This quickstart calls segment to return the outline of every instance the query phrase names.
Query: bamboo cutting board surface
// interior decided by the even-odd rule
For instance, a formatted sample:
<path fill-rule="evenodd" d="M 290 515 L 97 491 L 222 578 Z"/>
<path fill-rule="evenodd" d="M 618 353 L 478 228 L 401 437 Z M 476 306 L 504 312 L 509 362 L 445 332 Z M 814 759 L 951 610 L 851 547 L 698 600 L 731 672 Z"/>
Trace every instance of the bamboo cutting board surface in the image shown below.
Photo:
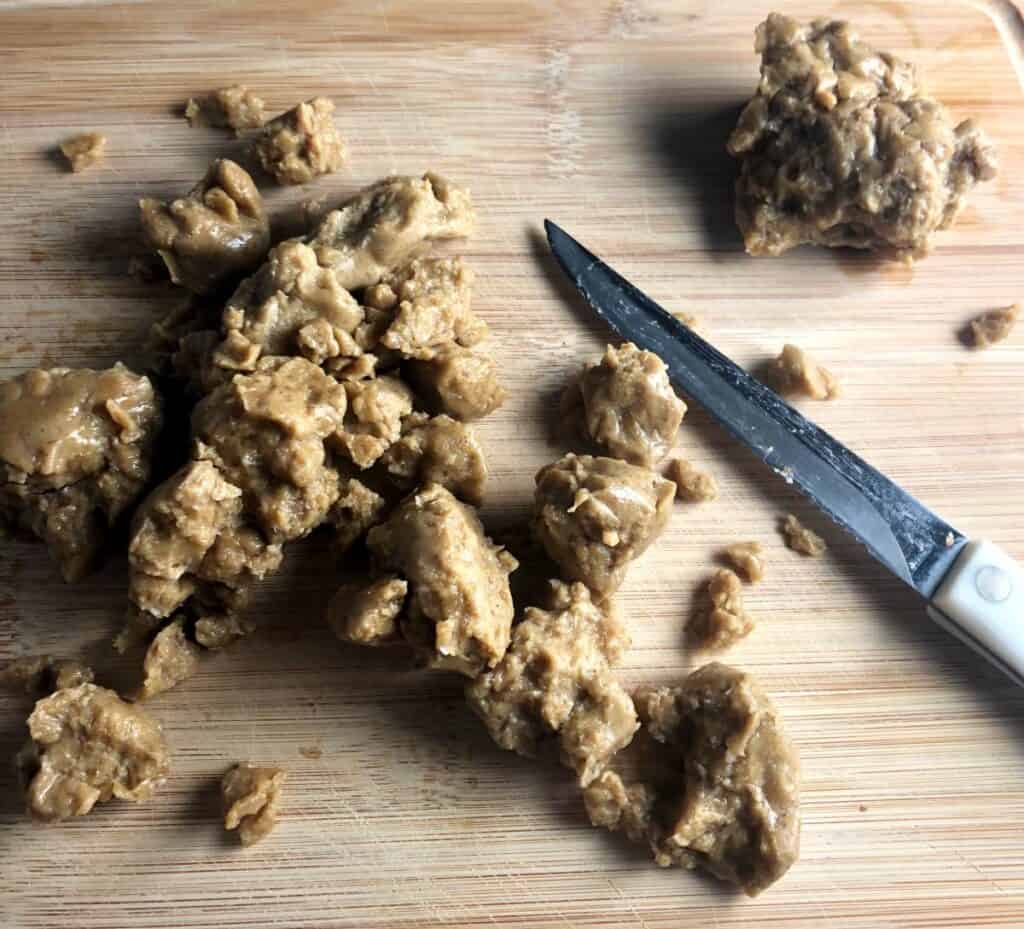
<path fill-rule="evenodd" d="M 911 268 L 807 248 L 775 260 L 745 257 L 731 220 L 732 165 L 722 146 L 739 106 L 757 82 L 752 32 L 771 4 L 698 0 L 480 0 L 371 2 L 0 2 L 0 376 L 37 364 L 98 365 L 138 358 L 142 333 L 175 295 L 129 277 L 138 196 L 184 193 L 214 157 L 239 151 L 225 134 L 191 129 L 173 112 L 190 94 L 244 80 L 277 112 L 317 93 L 333 96 L 352 155 L 350 169 L 304 191 L 265 191 L 276 217 L 311 192 L 333 201 L 386 173 L 436 170 L 473 189 L 481 220 L 479 235 L 462 249 L 479 276 L 475 295 L 512 396 L 480 429 L 493 473 L 485 516 L 493 526 L 521 519 L 529 508 L 534 470 L 566 450 L 549 421 L 553 400 L 569 373 L 607 337 L 569 296 L 538 239 L 541 219 L 552 216 L 668 307 L 698 313 L 711 340 L 742 363 L 756 366 L 791 339 L 810 350 L 842 378 L 843 398 L 805 411 L 969 534 L 991 538 L 1024 559 L 1024 329 L 990 353 L 968 353 L 955 334 L 971 315 L 1024 297 L 1024 100 L 1021 93 L 1021 20 L 1009 2 L 789 2 L 791 15 L 849 17 L 869 41 L 916 61 L 933 92 L 960 116 L 975 115 L 1000 145 L 1001 176 L 977 191 L 955 230 L 939 235 L 935 254 Z M 756 537 L 769 549 L 768 577 L 747 598 L 761 626 L 725 659 L 758 674 L 803 753 L 803 857 L 780 884 L 752 902 L 695 875 L 656 869 L 641 851 L 589 827 L 567 772 L 498 751 L 463 705 L 457 678 L 397 670 L 389 655 L 339 646 L 320 621 L 337 575 L 321 539 L 292 547 L 285 568 L 258 596 L 259 633 L 150 705 L 174 748 L 173 776 L 149 804 L 109 803 L 82 820 L 47 829 L 27 823 L 5 765 L 0 782 L 0 925 L 17 929 L 153 927 L 682 927 L 1024 927 L 1024 696 L 928 622 L 919 602 L 696 410 L 688 414 L 679 449 L 718 475 L 724 491 L 715 504 L 678 506 L 664 539 L 635 566 L 618 598 L 635 640 L 621 673 L 627 684 L 677 681 L 699 660 L 682 646 L 683 621 L 719 545 Z M 37 546 L 5 543 L 0 551 L 0 659 L 41 651 L 88 656 L 112 680 L 122 679 L 133 663 L 114 659 L 108 645 L 126 600 L 123 552 L 86 583 L 66 588 Z M 272 838 L 244 852 L 220 828 L 216 781 L 230 762 L 279 762 L 289 770 L 283 818 Z M 108 167 L 72 177 L 48 153 L 66 134 L 95 128 L 110 136 Z M 796 511 L 832 543 L 827 558 L 805 560 L 783 548 L 775 524 L 782 513 Z M 0 751 L 9 756 L 23 739 L 24 702 L 0 697 Z"/>

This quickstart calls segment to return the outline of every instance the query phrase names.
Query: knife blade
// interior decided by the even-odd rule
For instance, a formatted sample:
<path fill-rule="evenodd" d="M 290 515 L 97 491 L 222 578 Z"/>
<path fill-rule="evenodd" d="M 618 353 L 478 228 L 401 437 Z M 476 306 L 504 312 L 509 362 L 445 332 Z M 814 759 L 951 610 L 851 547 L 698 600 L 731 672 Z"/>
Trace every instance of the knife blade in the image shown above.
<path fill-rule="evenodd" d="M 1024 571 L 992 544 L 973 542 L 872 466 L 804 416 L 634 286 L 550 220 L 544 220 L 548 241 L 557 261 L 590 306 L 617 334 L 658 355 L 666 364 L 670 378 L 685 394 L 701 405 L 783 479 L 806 495 L 835 522 L 854 535 L 881 564 L 931 602 L 933 617 L 1024 686 Z M 940 587 L 970 563 L 978 562 L 973 571 L 959 578 L 956 594 L 977 594 L 990 614 L 993 600 L 1000 614 L 994 630 L 992 617 L 953 618 L 940 608 Z M 1000 599 L 1006 585 L 997 580 L 995 588 L 980 588 L 976 573 L 984 567 L 993 568 L 1010 584 L 1010 594 Z"/>

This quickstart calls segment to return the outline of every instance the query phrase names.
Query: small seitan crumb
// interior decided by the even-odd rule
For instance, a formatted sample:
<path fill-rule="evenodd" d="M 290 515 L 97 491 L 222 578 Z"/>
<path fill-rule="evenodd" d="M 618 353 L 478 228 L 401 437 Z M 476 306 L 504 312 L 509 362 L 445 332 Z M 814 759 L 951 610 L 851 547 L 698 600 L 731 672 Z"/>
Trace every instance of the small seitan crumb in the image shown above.
<path fill-rule="evenodd" d="M 105 158 L 107 137 L 101 133 L 91 132 L 72 137 L 61 143 L 59 147 L 62 154 L 68 160 L 72 173 L 78 173 L 92 167 L 101 165 Z"/>
<path fill-rule="evenodd" d="M 258 842 L 270 833 L 276 825 L 280 801 L 280 791 L 287 776 L 285 771 L 278 767 L 259 767 L 244 763 L 234 765 L 227 771 L 221 782 L 221 790 L 225 813 L 224 826 L 229 831 L 237 829 L 241 845 L 247 846 Z"/>
<path fill-rule="evenodd" d="M 971 346 L 977 349 L 984 349 L 1004 340 L 1008 337 L 1019 317 L 1021 308 L 1020 304 L 1013 305 L 984 313 L 969 323 L 970 338 Z"/>
<path fill-rule="evenodd" d="M 135 802 L 149 799 L 169 773 L 169 752 L 159 723 L 138 706 L 123 701 L 115 692 L 89 683 L 59 690 L 38 702 L 28 720 L 31 741 L 18 754 L 16 762 L 27 789 L 28 810 L 36 820 L 52 822 L 87 814 L 96 803 L 116 798 Z"/>
<path fill-rule="evenodd" d="M 308 183 L 317 177 L 338 170 L 347 158 L 346 147 L 333 122 L 334 103 L 327 98 L 319 97 L 300 104 L 267 123 L 255 144 L 255 151 L 263 167 L 280 185 L 295 185 Z"/>
<path fill-rule="evenodd" d="M 692 331 L 699 334 L 703 331 L 703 327 L 702 320 L 695 315 L 685 311 L 674 311 L 670 314 L 680 322 Z"/>
<path fill-rule="evenodd" d="M 718 569 L 708 582 L 707 587 L 710 604 L 695 614 L 688 629 L 690 639 L 698 647 L 711 650 L 718 650 L 730 647 L 750 633 L 755 625 L 755 619 L 746 609 L 743 601 L 742 584 L 738 575 L 730 569 Z"/>
<path fill-rule="evenodd" d="M 666 477 L 676 484 L 676 499 L 692 502 L 708 502 L 717 498 L 719 491 L 717 480 L 710 474 L 700 470 L 684 459 L 676 458 L 669 462 Z"/>
<path fill-rule="evenodd" d="M 345 585 L 334 594 L 328 608 L 328 623 L 339 639 L 357 644 L 375 646 L 397 643 L 401 640 L 399 621 L 403 613 L 408 592 L 408 582 L 394 575 L 385 575 L 364 586 L 359 584 Z"/>
<path fill-rule="evenodd" d="M 818 364 L 806 353 L 795 345 L 786 344 L 778 357 L 773 360 L 770 366 L 770 379 L 776 390 L 784 396 L 802 395 L 818 400 L 833 399 L 840 394 L 840 386 L 838 380 L 828 369 Z"/>
<path fill-rule="evenodd" d="M 749 583 L 754 583 L 762 580 L 764 575 L 765 559 L 762 545 L 756 541 L 747 541 L 733 544 L 725 548 L 722 554 L 726 561 Z"/>
<path fill-rule="evenodd" d="M 68 659 L 56 659 L 48 655 L 24 656 L 10 661 L 0 671 L 0 686 L 10 690 L 22 691 L 29 696 L 40 697 L 47 696 L 58 690 L 74 687 L 84 683 L 92 683 L 94 679 L 93 671 L 87 666 L 77 661 Z"/>
<path fill-rule="evenodd" d="M 234 85 L 211 92 L 206 96 L 189 98 L 184 111 L 185 118 L 191 127 L 229 128 L 240 134 L 242 129 L 260 129 L 265 123 L 264 101 L 243 85 Z"/>
<path fill-rule="evenodd" d="M 788 514 L 785 518 L 782 525 L 782 531 L 785 537 L 787 546 L 794 551 L 809 556 L 820 556 L 827 550 L 827 544 L 821 537 L 806 527 L 792 514 Z"/>

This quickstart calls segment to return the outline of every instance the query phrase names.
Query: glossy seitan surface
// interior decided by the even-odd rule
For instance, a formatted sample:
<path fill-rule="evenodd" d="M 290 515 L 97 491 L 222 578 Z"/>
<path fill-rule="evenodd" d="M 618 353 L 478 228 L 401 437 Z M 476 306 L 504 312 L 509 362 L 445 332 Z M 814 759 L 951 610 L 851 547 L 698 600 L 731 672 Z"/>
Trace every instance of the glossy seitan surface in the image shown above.
<path fill-rule="evenodd" d="M 104 371 L 65 368 L 33 369 L 0 383 L 0 530 L 29 533 L 45 542 L 67 582 L 79 580 L 94 566 L 116 521 L 138 498 L 150 477 L 154 443 L 162 425 L 161 402 L 150 381 L 119 364 Z"/>
<path fill-rule="evenodd" d="M 680 686 L 638 692 L 635 705 L 643 725 L 644 740 L 633 743 L 646 749 L 636 779 L 608 770 L 583 793 L 588 815 L 594 825 L 625 833 L 629 840 L 646 844 L 661 867 L 700 868 L 754 896 L 782 877 L 799 856 L 799 760 L 770 700 L 748 674 L 719 663 L 711 663 L 690 674 Z"/>
<path fill-rule="evenodd" d="M 270 243 L 270 230 L 261 195 L 248 173 L 236 163 L 227 159 L 218 159 L 212 163 L 204 178 L 184 197 L 168 202 L 146 197 L 139 201 L 143 238 L 147 245 L 159 255 L 175 283 L 197 294 L 207 294 L 253 270 L 263 260 Z"/>
<path fill-rule="evenodd" d="M 387 577 L 407 581 L 408 591 L 399 623 L 401 637 L 413 650 L 420 662 L 429 667 L 453 670 L 471 677 L 498 663 L 508 647 L 514 611 L 508 577 L 519 563 L 486 536 L 476 512 L 439 485 L 429 484 L 406 497 L 384 522 L 368 531 L 367 545 L 377 569 Z M 373 621 L 356 614 L 334 624 L 343 633 Z M 332 616 L 346 598 L 355 597 L 352 589 L 332 607 Z M 376 609 L 377 597 L 367 597 L 367 609 Z M 374 645 L 391 634 L 370 636 Z"/>
<path fill-rule="evenodd" d="M 728 142 L 729 152 L 740 160 L 740 176 L 736 186 L 736 219 L 750 254 L 775 256 L 803 243 L 873 249 L 907 259 L 927 253 L 934 232 L 952 225 L 974 184 L 994 178 L 997 168 L 994 147 L 972 119 L 956 123 L 943 105 L 926 94 L 912 65 L 862 42 L 849 23 L 819 19 L 805 25 L 775 12 L 757 27 L 755 49 L 761 56 L 761 77 L 756 96 L 747 104 Z"/>
<path fill-rule="evenodd" d="M 629 636 L 621 620 L 611 607 L 595 604 L 584 584 L 551 581 L 547 608 L 528 607 L 513 632 L 511 645 L 501 662 L 466 686 L 467 701 L 499 746 L 526 756 L 535 756 L 544 743 L 557 739 L 562 763 L 574 771 L 584 787 L 599 775 L 613 755 L 629 743 L 639 725 L 631 700 L 610 670 L 629 646 Z"/>
<path fill-rule="evenodd" d="M 141 708 L 121 700 L 114 692 L 87 682 L 74 687 L 62 689 L 37 702 L 28 722 L 32 741 L 19 756 L 18 764 L 27 785 L 28 810 L 35 819 L 52 822 L 87 814 L 95 804 L 114 798 L 136 802 L 149 799 L 169 773 L 169 753 L 160 725 Z"/>
<path fill-rule="evenodd" d="M 347 148 L 332 119 L 336 105 L 329 99 L 318 97 L 302 103 L 266 123 L 254 145 L 255 152 L 264 170 L 282 185 L 306 184 L 318 177 L 339 170 L 347 159 Z"/>
<path fill-rule="evenodd" d="M 602 447 L 611 457 L 620 458 L 640 466 L 650 467 L 665 457 L 675 442 L 687 406 L 675 393 L 669 381 L 665 364 L 656 354 L 638 349 L 631 341 L 616 347 L 609 344 L 599 362 L 586 364 L 577 381 L 568 387 L 568 395 L 563 401 L 563 409 L 579 417 L 579 426 L 585 436 Z"/>
<path fill-rule="evenodd" d="M 265 838 L 275 827 L 280 807 L 281 791 L 288 774 L 280 767 L 261 767 L 239 762 L 225 773 L 221 783 L 221 792 L 224 809 L 224 829 L 230 831 L 236 830 L 242 846 L 249 846 Z"/>
<path fill-rule="evenodd" d="M 549 555 L 559 566 L 567 579 L 582 581 L 600 600 L 610 596 L 620 585 L 630 562 L 641 555 L 658 537 L 667 523 L 676 489 L 674 484 L 651 471 L 616 459 L 570 454 L 540 470 L 536 476 L 534 530 Z"/>

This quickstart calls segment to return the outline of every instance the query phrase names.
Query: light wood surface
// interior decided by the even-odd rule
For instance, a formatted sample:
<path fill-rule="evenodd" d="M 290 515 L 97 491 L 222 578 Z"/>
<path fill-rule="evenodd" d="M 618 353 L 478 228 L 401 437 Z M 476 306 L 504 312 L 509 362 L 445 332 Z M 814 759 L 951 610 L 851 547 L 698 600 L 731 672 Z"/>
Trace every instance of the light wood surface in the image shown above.
<path fill-rule="evenodd" d="M 549 409 L 566 376 L 607 337 L 569 297 L 537 239 L 542 218 L 553 217 L 665 305 L 698 313 L 711 340 L 742 363 L 757 365 L 791 339 L 813 352 L 843 380 L 841 400 L 807 405 L 806 412 L 969 534 L 991 538 L 1024 559 L 1024 329 L 988 354 L 967 352 L 955 333 L 975 313 L 1024 298 L 1024 102 L 1009 47 L 1022 30 L 1010 3 L 787 2 L 792 15 L 845 15 L 874 43 L 917 61 L 932 91 L 960 116 L 975 115 L 999 142 L 1001 176 L 976 192 L 956 229 L 939 235 L 935 253 L 912 268 L 808 249 L 774 260 L 745 257 L 731 221 L 731 165 L 722 147 L 732 119 L 757 79 L 752 30 L 773 4 L 700 0 L 528 0 L 104 3 L 0 2 L 0 376 L 38 364 L 95 365 L 137 358 L 141 334 L 173 296 L 129 277 L 138 196 L 184 192 L 213 157 L 239 151 L 226 135 L 190 129 L 174 112 L 189 94 L 244 80 L 277 111 L 318 93 L 333 96 L 352 154 L 350 170 L 303 191 L 266 191 L 275 214 L 313 192 L 333 200 L 387 173 L 437 170 L 473 189 L 481 233 L 462 250 L 478 273 L 476 305 L 489 322 L 512 398 L 479 428 L 494 472 L 485 517 L 497 524 L 526 514 L 535 470 L 566 447 L 550 434 Z M 748 596 L 761 626 L 726 659 L 756 673 L 778 704 L 804 764 L 802 859 L 779 885 L 752 902 L 692 874 L 657 869 L 625 842 L 589 828 L 567 772 L 499 752 L 463 706 L 455 677 L 396 671 L 389 656 L 338 646 L 320 624 L 336 573 L 321 541 L 297 546 L 258 600 L 261 632 L 152 705 L 174 748 L 174 773 L 150 804 L 109 803 L 83 820 L 45 829 L 27 823 L 5 766 L 0 783 L 0 925 L 14 929 L 166 927 L 759 927 L 855 929 L 1024 926 L 1024 696 L 929 623 L 918 601 L 694 409 L 681 430 L 680 451 L 716 472 L 724 491 L 715 504 L 679 505 L 663 541 L 634 568 L 618 598 L 635 638 L 621 675 L 629 684 L 678 681 L 699 659 L 681 645 L 692 595 L 722 544 L 757 537 L 769 550 L 768 578 Z M 129 668 L 108 646 L 125 601 L 123 553 L 87 583 L 67 588 L 37 546 L 5 543 L 0 551 L 0 659 L 41 650 L 89 657 L 115 679 Z M 272 839 L 245 852 L 221 833 L 215 784 L 226 765 L 244 758 L 288 767 L 283 819 Z M 48 153 L 64 135 L 95 128 L 110 136 L 108 167 L 72 177 Z M 792 510 L 829 538 L 828 557 L 806 560 L 782 548 L 775 521 Z M 24 702 L 0 696 L 0 753 L 10 755 L 23 738 Z"/>

